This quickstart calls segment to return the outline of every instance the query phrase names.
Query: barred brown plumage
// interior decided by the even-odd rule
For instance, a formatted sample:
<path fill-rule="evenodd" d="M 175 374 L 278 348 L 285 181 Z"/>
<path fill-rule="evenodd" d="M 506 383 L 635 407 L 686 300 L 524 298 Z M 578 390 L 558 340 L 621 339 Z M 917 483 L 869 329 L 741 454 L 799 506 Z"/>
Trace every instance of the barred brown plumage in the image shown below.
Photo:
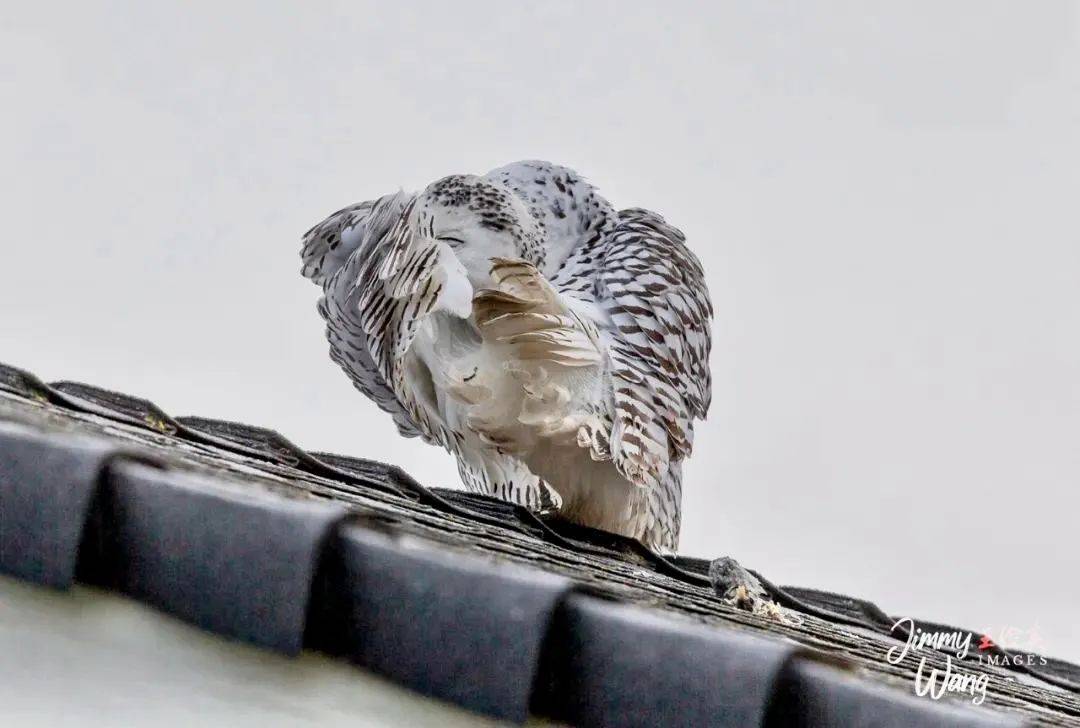
<path fill-rule="evenodd" d="M 302 273 L 324 288 L 318 310 L 326 322 L 332 356 L 365 395 L 392 414 L 401 434 L 420 437 L 455 453 L 465 486 L 535 508 L 555 508 L 574 521 L 632 536 L 653 547 L 670 550 L 677 546 L 680 518 L 681 464 L 692 452 L 694 420 L 705 417 L 710 401 L 709 351 L 712 311 L 703 270 L 679 231 L 655 213 L 637 208 L 617 211 L 574 171 L 544 162 L 519 162 L 481 176 L 455 175 L 438 181 L 419 194 L 398 193 L 342 209 L 304 235 Z"/>

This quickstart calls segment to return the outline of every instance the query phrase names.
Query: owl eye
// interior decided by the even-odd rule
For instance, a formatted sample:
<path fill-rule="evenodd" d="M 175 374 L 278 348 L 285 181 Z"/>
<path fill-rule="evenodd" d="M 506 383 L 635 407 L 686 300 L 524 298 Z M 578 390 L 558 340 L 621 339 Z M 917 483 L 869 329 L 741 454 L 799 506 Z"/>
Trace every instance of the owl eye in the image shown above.
<path fill-rule="evenodd" d="M 464 244 L 464 240 L 457 237 L 444 235 L 437 237 L 437 239 L 448 243 L 452 248 L 456 248 Z"/>

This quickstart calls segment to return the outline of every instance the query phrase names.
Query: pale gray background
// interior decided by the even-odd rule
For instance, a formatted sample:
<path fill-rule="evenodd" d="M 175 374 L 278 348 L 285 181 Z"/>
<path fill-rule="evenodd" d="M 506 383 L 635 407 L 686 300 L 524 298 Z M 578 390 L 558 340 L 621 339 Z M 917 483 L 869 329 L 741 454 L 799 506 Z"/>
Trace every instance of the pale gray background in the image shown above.
<path fill-rule="evenodd" d="M 1076 203 L 1080 186 L 1080 5 L 1064 2 L 605 4 L 339 3 L 72 3 L 65 7 L 5 3 L 0 33 L 3 238 L 0 262 L 0 357 L 50 378 L 75 378 L 150 397 L 172 413 L 196 413 L 274 426 L 302 445 L 395 461 L 431 485 L 458 482 L 449 455 L 397 436 L 389 419 L 355 392 L 327 356 L 312 285 L 298 277 L 299 234 L 339 206 L 456 172 L 479 172 L 519 158 L 541 157 L 576 166 L 618 204 L 654 207 L 683 229 L 705 265 L 716 310 L 713 409 L 687 471 L 683 552 L 733 555 L 776 580 L 871 597 L 890 611 L 976 627 L 1037 627 L 1052 654 L 1079 659 L 1076 523 L 1080 474 L 1080 246 Z"/>

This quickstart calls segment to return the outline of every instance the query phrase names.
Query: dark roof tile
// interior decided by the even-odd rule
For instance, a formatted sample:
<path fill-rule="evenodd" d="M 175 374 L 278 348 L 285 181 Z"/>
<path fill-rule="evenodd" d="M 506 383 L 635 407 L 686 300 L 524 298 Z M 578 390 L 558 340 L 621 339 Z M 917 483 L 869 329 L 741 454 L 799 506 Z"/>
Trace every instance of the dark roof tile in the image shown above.
<path fill-rule="evenodd" d="M 569 579 L 478 558 L 437 551 L 425 545 L 357 527 L 345 527 L 329 549 L 316 588 L 310 635 L 314 646 L 336 653 L 418 691 L 496 717 L 522 722 L 527 716 L 541 648 L 555 608 L 574 584 Z"/>
<path fill-rule="evenodd" d="M 326 538 L 347 513 L 345 506 L 327 501 L 290 498 L 232 490 L 203 477 L 139 464 L 120 463 L 112 467 L 99 490 L 85 536 L 79 567 L 79 579 L 124 592 L 210 631 L 294 655 L 302 648 L 311 585 Z"/>
<path fill-rule="evenodd" d="M 0 422 L 0 571 L 37 583 L 60 588 L 70 586 L 74 577 L 80 542 L 94 496 L 104 470 L 116 450 L 110 442 L 90 438 L 65 436 L 58 438 Z"/>

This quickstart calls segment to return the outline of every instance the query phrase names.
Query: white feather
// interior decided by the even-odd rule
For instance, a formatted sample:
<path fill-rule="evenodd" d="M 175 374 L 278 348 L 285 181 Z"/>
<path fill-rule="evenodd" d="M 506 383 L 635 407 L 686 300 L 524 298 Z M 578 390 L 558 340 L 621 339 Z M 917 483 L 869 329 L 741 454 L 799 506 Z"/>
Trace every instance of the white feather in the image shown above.
<path fill-rule="evenodd" d="M 403 193 L 348 207 L 311 229 L 303 241 L 304 274 L 325 288 L 320 310 L 327 323 L 332 355 L 367 396 L 392 413 L 403 434 L 417 434 L 454 452 L 465 486 L 536 508 L 554 508 L 576 522 L 629 535 L 662 550 L 676 547 L 680 522 L 681 462 L 691 453 L 694 420 L 704 416 L 709 406 L 709 329 L 712 313 L 701 267 L 678 231 L 654 213 L 637 209 L 618 212 L 573 170 L 531 160 L 506 166 L 481 177 L 458 175 L 438 180 L 417 196 Z"/>

